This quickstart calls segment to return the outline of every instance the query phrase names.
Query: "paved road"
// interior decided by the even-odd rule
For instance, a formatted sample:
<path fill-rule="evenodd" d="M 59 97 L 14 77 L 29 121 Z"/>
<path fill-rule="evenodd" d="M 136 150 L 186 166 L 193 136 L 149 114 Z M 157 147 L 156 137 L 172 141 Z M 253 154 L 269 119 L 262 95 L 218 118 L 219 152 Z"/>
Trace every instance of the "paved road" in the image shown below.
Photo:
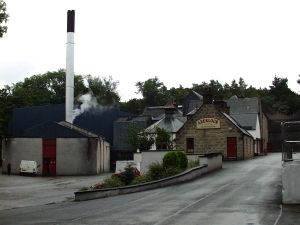
<path fill-rule="evenodd" d="M 69 201 L 74 201 L 75 197 L 74 193 L 84 187 L 89 187 L 94 184 L 101 182 L 106 176 L 110 176 L 112 173 L 105 173 L 100 175 L 80 176 L 51 176 L 47 177 L 39 176 L 35 177 L 14 175 L 9 176 L 1 173 L 0 176 L 0 210 L 9 209 L 13 209 L 31 206 L 47 205 L 52 204 Z"/>
<path fill-rule="evenodd" d="M 72 193 L 82 187 L 87 185 L 85 177 L 77 177 L 47 178 L 39 177 L 35 178 L 27 177 L 9 177 L 5 175 L 0 175 L 1 185 L 0 191 L 1 205 L 4 196 L 9 193 L 9 199 L 4 201 L 6 205 L 4 207 L 13 209 L 0 210 L 0 224 L 109 224 L 158 224 L 162 225 L 171 224 L 206 224 L 221 225 L 225 224 L 252 225 L 256 224 L 269 225 L 290 225 L 300 224 L 300 206 L 287 206 L 281 204 L 281 154 L 273 153 L 266 156 L 260 156 L 244 161 L 224 162 L 223 169 L 203 176 L 193 181 L 178 185 L 137 193 L 81 202 L 74 202 L 69 193 L 56 198 L 54 193 L 64 193 L 68 188 L 72 189 Z M 31 185 L 26 182 L 24 186 L 28 185 L 32 188 L 31 197 L 23 193 L 21 188 L 13 192 L 14 187 L 8 187 L 10 180 L 27 179 L 34 179 L 38 184 Z M 45 193 L 34 196 L 35 192 L 40 193 L 44 187 L 49 190 L 50 200 Z M 30 199 L 31 204 L 27 206 L 23 201 Z M 47 201 L 41 202 L 44 197 Z M 5 182 L 6 188 L 1 184 Z M 48 185 L 44 181 L 49 181 Z"/>

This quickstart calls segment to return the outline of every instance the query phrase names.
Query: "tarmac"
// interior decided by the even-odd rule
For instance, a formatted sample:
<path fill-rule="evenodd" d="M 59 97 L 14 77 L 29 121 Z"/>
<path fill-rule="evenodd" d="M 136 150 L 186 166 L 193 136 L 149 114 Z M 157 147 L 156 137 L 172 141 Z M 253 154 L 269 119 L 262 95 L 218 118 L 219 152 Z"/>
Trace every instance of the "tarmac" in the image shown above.
<path fill-rule="evenodd" d="M 0 210 L 7 210 L 24 207 L 40 205 L 55 204 L 60 202 L 71 201 L 75 200 L 74 192 L 78 191 L 83 187 L 88 187 L 93 184 L 101 182 L 106 176 L 110 176 L 110 173 L 96 175 L 82 176 L 39 176 L 35 177 L 12 175 L 2 174 L 2 169 L 0 166 Z M 300 224 L 300 204 L 281 204 L 282 211 L 274 225 L 296 225 Z M 37 187 L 43 187 L 41 188 L 35 188 Z M 38 194 L 36 190 L 39 190 Z"/>

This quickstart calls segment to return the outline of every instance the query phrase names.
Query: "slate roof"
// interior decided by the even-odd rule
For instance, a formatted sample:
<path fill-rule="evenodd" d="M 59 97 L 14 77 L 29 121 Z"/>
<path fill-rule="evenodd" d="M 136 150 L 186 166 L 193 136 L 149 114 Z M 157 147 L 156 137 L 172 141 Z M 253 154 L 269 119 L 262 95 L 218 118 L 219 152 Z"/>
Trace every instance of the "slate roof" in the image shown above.
<path fill-rule="evenodd" d="M 182 105 L 182 111 L 184 115 L 185 115 L 191 111 L 197 106 L 199 109 L 202 106 L 203 102 L 203 96 L 202 96 L 196 92 L 195 91 L 191 91 L 191 92 L 185 99 Z"/>
<path fill-rule="evenodd" d="M 242 98 L 240 99 L 236 98 L 232 98 L 227 100 L 226 99 L 227 104 L 230 108 L 230 116 L 236 120 L 241 126 L 248 130 L 255 130 L 257 129 L 256 125 L 257 119 L 257 117 L 260 112 L 260 99 L 258 98 Z"/>
<path fill-rule="evenodd" d="M 21 137 L 40 138 L 46 139 L 67 138 L 81 138 L 94 137 L 98 137 L 98 135 L 96 135 L 75 126 L 71 124 L 69 124 L 73 126 L 67 126 L 67 122 L 58 123 L 53 121 L 47 121 L 40 124 L 26 130 L 25 131 L 21 136 Z"/>
<path fill-rule="evenodd" d="M 114 137 L 113 144 L 112 148 L 115 150 L 135 150 L 134 148 L 127 145 L 122 140 L 125 134 L 126 136 L 127 132 L 127 131 L 125 127 L 131 125 L 132 123 L 136 123 L 141 130 L 146 128 L 147 127 L 151 124 L 151 117 L 149 116 L 133 116 L 129 117 L 121 117 L 117 118 L 114 122 Z"/>
<path fill-rule="evenodd" d="M 57 124 L 59 124 L 65 127 L 67 127 L 67 128 L 82 134 L 88 137 L 99 137 L 98 135 L 89 131 L 79 127 L 66 121 L 62 121 Z"/>
<path fill-rule="evenodd" d="M 115 120 L 119 117 L 126 116 L 138 116 L 132 113 L 113 108 L 99 107 L 91 107 L 86 111 L 77 116 L 72 123 L 76 126 L 84 129 L 92 133 L 96 134 L 105 138 L 105 140 L 111 144 L 113 143 L 113 124 Z M 58 105 L 37 106 L 39 107 L 22 108 L 14 109 L 12 126 L 13 128 L 12 136 L 17 137 L 22 136 L 25 131 L 33 127 L 43 123 L 47 121 L 52 121 L 58 123 L 65 120 L 65 104 L 56 104 Z"/>
<path fill-rule="evenodd" d="M 172 133 L 176 133 L 184 124 L 187 120 L 187 118 L 185 117 L 171 117 L 167 116 L 156 122 L 147 128 L 147 131 L 151 133 L 156 133 L 156 128 L 154 127 L 158 127 L 166 129 L 168 132 Z"/>
<path fill-rule="evenodd" d="M 167 113 L 163 112 L 163 113 L 155 117 L 152 117 L 153 122 L 154 121 L 157 121 L 162 119 L 166 117 L 167 115 Z M 174 116 L 178 117 L 182 117 L 183 116 L 181 111 L 177 110 L 174 112 Z"/>
<path fill-rule="evenodd" d="M 260 99 L 258 98 L 237 98 L 237 96 L 232 96 L 230 99 L 224 100 L 226 102 L 228 107 L 230 107 L 230 116 L 235 120 L 243 127 L 248 130 L 255 130 L 256 128 L 257 116 L 260 112 Z M 188 98 L 186 99 L 190 101 L 185 102 L 185 111 L 186 115 L 192 115 L 202 106 L 203 102 L 203 98 L 197 98 L 196 92 L 192 93 L 193 98 Z"/>
<path fill-rule="evenodd" d="M 153 120 L 154 119 L 157 118 L 157 119 L 161 119 L 158 117 L 162 115 L 163 113 L 164 115 L 165 110 L 164 106 L 155 106 L 153 107 L 149 107 L 145 108 L 144 113 L 143 111 L 142 115 L 147 116 L 151 116 Z M 175 113 L 179 116 L 182 116 L 182 106 L 178 106 L 177 109 L 178 112 Z"/>
<path fill-rule="evenodd" d="M 53 105 L 50 105 L 33 107 L 21 108 L 15 108 L 13 111 L 12 132 L 11 136 L 21 136 L 25 130 L 40 124 L 44 122 L 49 121 L 59 122 L 65 120 L 65 104 L 57 104 Z"/>
<path fill-rule="evenodd" d="M 164 112 L 160 115 L 155 118 L 152 118 L 153 121 L 157 120 L 157 122 L 156 122 L 147 128 L 147 131 L 151 133 L 156 133 L 156 127 L 165 128 L 168 132 L 175 133 L 180 129 L 187 120 L 186 116 L 182 116 L 182 112 L 181 112 L 176 108 L 172 102 L 173 101 L 168 101 L 164 106 Z"/>
<path fill-rule="evenodd" d="M 203 100 L 190 100 L 187 104 L 186 102 L 185 114 L 187 115 L 189 114 L 196 109 L 196 110 L 200 108 L 203 104 Z"/>
<path fill-rule="evenodd" d="M 240 123 L 242 127 L 248 130 L 256 130 L 257 114 L 251 113 L 253 114 L 234 114 L 230 115 L 234 120 L 238 121 L 239 125 Z"/>
<path fill-rule="evenodd" d="M 229 121 L 230 119 L 230 122 L 234 125 L 244 134 L 249 136 L 253 138 L 253 137 L 246 129 L 242 128 L 242 126 L 235 120 L 230 116 L 227 114 L 221 111 L 220 111 Z"/>
<path fill-rule="evenodd" d="M 259 101 L 261 101 L 257 98 L 242 98 L 238 99 L 232 99 L 224 100 L 227 102 L 227 106 L 231 107 L 230 108 L 230 115 L 237 114 L 243 114 L 252 113 L 257 114 L 260 112 Z"/>

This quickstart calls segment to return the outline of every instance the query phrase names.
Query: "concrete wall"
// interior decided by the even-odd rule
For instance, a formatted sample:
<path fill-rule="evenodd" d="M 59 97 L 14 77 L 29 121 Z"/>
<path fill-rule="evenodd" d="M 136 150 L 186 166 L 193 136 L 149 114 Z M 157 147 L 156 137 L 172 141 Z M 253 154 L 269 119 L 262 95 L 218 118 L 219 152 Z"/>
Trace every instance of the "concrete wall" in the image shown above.
<path fill-rule="evenodd" d="M 110 144 L 107 142 L 103 140 L 101 140 L 101 145 L 99 147 L 101 148 L 100 153 L 100 164 L 101 170 L 100 168 L 100 173 L 106 173 L 110 172 Z"/>
<path fill-rule="evenodd" d="M 57 175 L 76 175 L 93 174 L 97 174 L 97 161 L 98 139 L 76 138 L 57 138 L 56 166 Z"/>
<path fill-rule="evenodd" d="M 56 175 L 76 175 L 95 174 L 103 172 L 110 172 L 110 144 L 97 138 L 56 138 Z M 42 138 L 12 138 L 10 139 L 2 139 L 3 147 L 2 157 L 3 163 L 3 167 L 2 169 L 3 173 L 7 173 L 7 165 L 9 161 L 12 165 L 12 174 L 19 174 L 19 167 L 21 160 L 26 160 L 35 161 L 41 165 L 38 169 L 39 173 L 37 174 L 41 175 L 43 170 L 43 142 Z"/>
<path fill-rule="evenodd" d="M 300 204 L 300 193 L 299 189 L 300 185 L 300 160 L 299 159 L 289 162 L 284 162 L 282 166 L 282 202 L 285 204 Z"/>
<path fill-rule="evenodd" d="M 161 163 L 163 158 L 165 154 L 173 150 L 165 151 L 158 150 L 156 151 L 145 151 L 141 153 L 138 153 L 134 154 L 134 160 L 135 164 L 140 162 L 140 170 L 141 174 L 143 174 L 147 173 L 149 164 L 157 162 Z M 217 153 L 215 154 L 207 154 L 203 155 L 197 154 L 187 154 L 188 161 L 189 160 L 199 160 L 200 162 L 200 166 L 208 165 L 207 170 L 207 172 L 213 171 L 213 170 L 222 168 L 222 154 Z"/>
<path fill-rule="evenodd" d="M 208 155 L 203 155 L 199 156 L 201 164 L 202 165 L 207 165 L 207 173 L 219 169 L 223 168 L 222 167 L 222 154 L 206 154 Z"/>
<path fill-rule="evenodd" d="M 37 163 L 42 165 L 42 139 L 38 138 L 11 138 L 7 139 L 2 139 L 2 144 L 3 148 L 2 157 L 3 162 L 2 165 L 2 173 L 7 173 L 7 165 L 10 161 L 12 168 L 11 174 L 19 174 L 19 167 L 21 160 L 25 160 L 36 161 Z M 38 167 L 38 174 L 42 174 L 42 167 Z"/>
<path fill-rule="evenodd" d="M 162 161 L 162 159 L 167 152 L 170 152 L 166 150 L 161 150 L 153 151 L 149 150 L 151 151 L 144 151 L 140 154 L 142 154 L 140 165 L 140 173 L 143 174 L 147 173 L 149 164 L 157 162 L 161 163 Z"/>
<path fill-rule="evenodd" d="M 75 192 L 75 201 L 82 201 L 96 199 L 100 198 L 113 196 L 125 194 L 138 192 L 173 185 L 189 181 L 190 180 L 197 178 L 206 173 L 207 173 L 207 166 L 200 166 L 188 170 L 180 174 L 170 177 L 163 179 L 145 183 L 137 185 L 134 185 L 116 188 L 110 188 L 94 190 L 82 191 Z"/>

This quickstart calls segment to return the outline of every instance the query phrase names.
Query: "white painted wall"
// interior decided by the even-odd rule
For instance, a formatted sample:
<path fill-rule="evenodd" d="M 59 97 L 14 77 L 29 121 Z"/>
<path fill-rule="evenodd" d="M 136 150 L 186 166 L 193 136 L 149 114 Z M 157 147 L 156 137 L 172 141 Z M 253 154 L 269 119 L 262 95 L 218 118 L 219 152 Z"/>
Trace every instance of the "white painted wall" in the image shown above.
<path fill-rule="evenodd" d="M 162 163 L 162 160 L 165 154 L 173 150 L 166 151 L 160 150 L 156 150 L 158 151 L 145 151 L 141 153 L 137 154 L 139 153 L 134 154 L 134 160 L 135 164 L 140 162 L 140 170 L 141 174 L 143 174 L 147 173 L 149 164 L 157 162 Z M 202 167 L 205 163 L 206 164 L 208 165 L 207 169 L 208 168 L 207 172 L 222 168 L 222 155 L 220 154 L 209 154 L 205 155 L 195 154 L 188 154 L 187 156 L 188 160 L 192 159 L 193 160 L 200 160 L 200 164 Z"/>
<path fill-rule="evenodd" d="M 3 173 L 7 173 L 7 164 L 10 162 L 12 166 L 11 169 L 12 169 L 11 174 L 19 174 L 19 167 L 21 160 L 23 160 L 36 161 L 37 163 L 42 165 L 42 139 L 40 138 L 12 138 L 4 139 L 3 137 L 2 142 L 3 149 L 2 154 L 2 161 L 3 159 L 2 167 L 2 171 Z M 38 168 L 39 173 L 37 174 L 42 174 L 42 166 Z"/>
<path fill-rule="evenodd" d="M 257 115 L 256 120 L 256 129 L 254 130 L 247 130 L 254 138 L 255 139 L 261 139 L 261 132 L 259 123 L 259 119 Z"/>

